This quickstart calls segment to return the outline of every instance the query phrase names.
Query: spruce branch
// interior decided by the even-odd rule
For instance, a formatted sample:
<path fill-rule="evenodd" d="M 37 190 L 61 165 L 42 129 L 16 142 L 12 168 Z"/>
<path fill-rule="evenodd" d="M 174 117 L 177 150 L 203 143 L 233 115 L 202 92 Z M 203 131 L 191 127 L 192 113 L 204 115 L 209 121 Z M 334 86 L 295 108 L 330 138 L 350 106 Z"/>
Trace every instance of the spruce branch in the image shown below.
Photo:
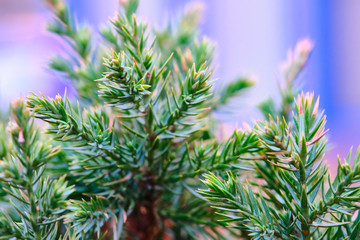
<path fill-rule="evenodd" d="M 54 134 L 57 140 L 63 141 L 67 141 L 76 143 L 76 147 L 87 147 L 89 151 L 88 155 L 96 154 L 102 156 L 113 149 L 112 144 L 112 134 L 113 124 L 107 113 L 102 109 L 90 111 L 85 110 L 81 111 L 79 106 L 77 110 L 71 105 L 65 94 L 63 99 L 59 94 L 55 99 L 47 99 L 47 97 L 34 95 L 28 97 L 27 105 L 33 112 L 34 116 L 47 122 L 51 126 L 48 130 L 49 133 Z"/>
<path fill-rule="evenodd" d="M 91 198 L 89 202 L 84 200 L 80 201 L 72 201 L 69 208 L 70 212 L 66 216 L 66 223 L 71 225 L 77 238 L 86 239 L 91 239 L 94 235 L 98 239 L 102 239 L 106 237 L 106 236 L 110 237 L 112 233 L 113 239 L 119 239 L 121 232 L 117 232 L 113 228 L 114 233 L 107 232 L 103 232 L 104 225 L 109 221 L 111 221 L 111 224 L 118 224 L 117 216 L 115 211 L 120 211 L 121 214 L 123 214 L 121 208 L 115 210 L 109 206 L 111 204 L 105 199 L 97 197 L 96 199 Z M 124 223 L 120 222 L 120 226 Z"/>
<path fill-rule="evenodd" d="M 66 208 L 66 200 L 73 191 L 73 188 L 68 186 L 64 178 L 56 180 L 52 180 L 44 176 L 45 167 L 48 162 L 59 152 L 59 148 L 53 148 L 49 145 L 41 144 L 39 130 L 35 127 L 30 115 L 23 102 L 19 100 L 11 106 L 12 119 L 8 127 L 14 147 L 1 162 L 0 170 L 1 168 L 0 179 L 14 209 L 17 213 L 17 216 L 11 216 L 3 211 L 0 225 L 5 225 L 0 231 L 1 235 L 3 239 L 15 238 L 24 239 L 54 239 L 59 236 L 58 225 L 62 219 Z"/>
<path fill-rule="evenodd" d="M 260 128 L 259 136 L 262 142 L 268 151 L 266 160 L 277 167 L 282 169 L 279 173 L 284 175 L 283 177 L 287 187 L 293 191 L 290 199 L 282 194 L 286 205 L 293 200 L 295 208 L 294 211 L 300 211 L 295 215 L 301 219 L 301 235 L 306 239 L 309 237 L 310 233 L 310 205 L 317 192 L 315 191 L 312 196 L 308 197 L 321 183 L 309 181 L 309 177 L 314 179 L 317 175 L 325 174 L 326 170 L 320 161 L 316 167 L 315 163 L 319 158 L 323 152 L 325 145 L 323 137 L 326 132 L 324 128 L 325 124 L 325 117 L 318 113 L 318 105 L 314 100 L 314 95 L 307 94 L 299 96 L 295 105 L 296 113 L 294 116 L 294 131 L 289 130 L 288 125 L 277 125 L 272 121 L 273 126 L 266 124 Z"/>
<path fill-rule="evenodd" d="M 213 86 L 209 80 L 211 74 L 204 63 L 197 72 L 195 65 L 189 71 L 181 87 L 181 91 L 176 97 L 176 93 L 173 90 L 167 97 L 169 103 L 168 107 L 171 114 L 165 120 L 166 129 L 163 129 L 168 136 L 176 136 L 183 137 L 191 134 L 196 127 L 192 127 L 197 123 L 196 115 L 202 115 L 206 110 L 204 107 L 204 103 L 210 96 L 210 88 Z M 172 97 L 172 101 L 168 98 Z"/>
<path fill-rule="evenodd" d="M 256 188 L 250 187 L 248 191 L 258 190 L 257 197 L 262 199 L 263 203 L 255 202 L 249 204 L 253 210 L 270 203 L 270 217 L 274 217 L 278 223 L 281 219 L 283 228 L 278 228 L 278 232 L 273 233 L 270 239 L 318 239 L 351 236 L 355 240 L 359 232 L 351 233 L 353 227 L 357 226 L 359 222 L 351 223 L 351 219 L 359 208 L 357 203 L 359 190 L 358 184 L 359 154 L 358 150 L 351 168 L 350 164 L 351 152 L 343 165 L 339 160 L 338 170 L 335 180 L 331 181 L 326 166 L 323 161 L 323 155 L 326 144 L 325 135 L 327 131 L 325 128 L 326 118 L 323 113 L 318 111 L 319 103 L 315 99 L 313 94 L 300 94 L 295 102 L 295 112 L 293 116 L 293 126 L 283 120 L 270 118 L 270 121 L 258 122 L 254 130 L 259 140 L 259 154 L 264 157 L 256 159 L 254 157 L 249 159 L 264 161 L 270 163 L 276 170 L 275 174 L 263 176 L 267 181 L 267 185 L 255 184 Z M 230 227 L 240 228 L 248 233 L 253 239 L 267 239 L 267 235 L 263 232 L 256 235 L 251 227 L 257 225 L 266 226 L 266 224 L 257 219 L 255 212 L 246 213 L 241 202 L 237 205 L 232 202 L 243 198 L 230 191 L 238 191 L 240 196 L 244 195 L 240 181 L 235 181 L 231 175 L 226 177 L 227 183 L 213 175 L 205 175 L 205 183 L 209 189 L 199 191 L 218 211 L 235 220 L 235 224 Z M 273 226 L 268 226 L 264 230 L 271 230 Z M 324 187 L 328 182 L 329 188 Z M 273 204 L 277 208 L 271 208 Z M 268 190 L 262 192 L 263 188 Z"/>
<path fill-rule="evenodd" d="M 210 69 L 206 61 L 210 59 L 208 42 L 204 41 L 194 45 L 195 53 L 187 52 L 188 56 L 194 54 L 195 64 L 189 56 L 188 68 L 183 69 L 185 74 L 178 74 L 171 64 L 171 54 L 162 59 L 152 43 L 148 41 L 147 25 L 137 20 L 136 15 L 127 13 L 136 9 L 134 4 L 130 11 L 126 4 L 125 11 L 112 20 L 114 31 L 104 32 L 108 41 L 114 36 L 120 40 L 111 42 L 115 49 L 104 61 L 104 66 L 108 69 L 98 81 L 99 96 L 105 101 L 95 101 L 104 105 L 99 111 L 84 111 L 73 106 L 67 98 L 58 96 L 54 99 L 48 99 L 43 96 L 32 95 L 28 99 L 28 105 L 35 117 L 49 123 L 48 131 L 56 140 L 68 144 L 65 149 L 76 156 L 69 164 L 69 177 L 76 177 L 77 190 L 86 189 L 87 193 L 83 203 L 92 206 L 91 199 L 104 196 L 108 202 L 117 202 L 108 209 L 116 214 L 102 221 L 86 220 L 79 228 L 86 231 L 80 234 L 72 221 L 67 222 L 72 226 L 71 232 L 77 236 L 89 236 L 111 232 L 118 232 L 119 228 L 108 224 L 116 220 L 114 216 L 118 216 L 118 209 L 124 209 L 128 219 L 124 226 L 127 235 L 143 236 L 138 221 L 142 219 L 153 218 L 149 224 L 149 236 L 164 234 L 168 228 L 176 230 L 176 226 L 163 226 L 161 222 L 168 218 L 180 223 L 174 214 L 160 214 L 161 206 L 168 204 L 163 200 L 173 194 L 170 189 L 175 187 L 181 192 L 188 192 L 193 188 L 187 188 L 184 181 L 199 174 L 205 164 L 209 166 L 213 160 L 209 159 L 207 154 L 216 152 L 216 145 L 211 146 L 208 153 L 197 149 L 194 157 L 199 157 L 196 164 L 191 163 L 192 159 L 185 159 L 182 154 L 187 150 L 191 155 L 201 133 L 211 93 Z M 217 224 L 212 223 L 212 214 L 201 214 L 195 219 L 185 224 L 188 231 L 180 231 L 183 236 L 194 233 L 191 229 L 198 231 L 208 225 L 215 234 Z M 191 196 L 182 200 L 185 205 L 190 205 Z M 96 232 L 90 232 L 89 226 L 98 226 Z M 79 213 L 79 208 L 72 210 L 72 217 Z M 172 178 L 171 173 L 176 170 L 179 177 Z M 182 206 L 170 205 L 174 209 L 178 209 Z M 219 169 L 227 168 L 220 164 Z M 207 207 L 201 207 L 203 213 Z M 209 233 L 204 229 L 203 234 Z"/>
<path fill-rule="evenodd" d="M 265 118 L 271 122 L 277 122 L 277 125 L 283 125 L 287 122 L 291 123 L 291 117 L 290 113 L 294 110 L 294 99 L 298 93 L 297 84 L 297 78 L 307 62 L 312 49 L 312 43 L 307 39 L 298 42 L 294 50 L 289 50 L 287 61 L 283 64 L 282 69 L 283 85 L 279 85 L 280 99 L 279 107 L 272 98 L 266 101 L 265 101 L 259 105 L 259 109 L 263 112 Z M 279 176 L 278 168 L 268 161 L 264 162 L 258 161 L 254 163 L 257 174 L 257 178 L 260 179 L 265 180 L 266 183 L 265 190 L 267 194 L 276 204 L 280 208 L 284 204 L 278 196 L 282 194 L 279 192 L 287 186 L 282 182 L 277 180 L 279 177 L 274 181 L 273 175 Z M 284 135 L 279 137 L 287 139 L 285 132 Z M 284 122 L 280 121 L 284 118 Z M 288 144 L 285 142 L 281 144 Z"/>
<path fill-rule="evenodd" d="M 136 150 L 137 143 L 132 146 L 129 141 L 127 146 L 119 146 L 114 127 L 114 119 L 103 109 L 96 109 L 89 111 L 86 110 L 82 111 L 79 109 L 75 110 L 66 97 L 62 98 L 58 95 L 55 100 L 33 95 L 28 98 L 28 106 L 32 111 L 35 117 L 42 119 L 51 125 L 47 132 L 55 136 L 56 140 L 71 144 L 65 148 L 78 154 L 78 158 L 73 160 L 70 164 L 72 173 L 80 177 L 79 181 L 84 179 L 87 185 L 101 180 L 104 184 L 98 184 L 96 188 L 92 188 L 92 192 L 107 192 L 111 187 L 117 186 L 116 181 L 125 177 L 128 175 L 127 169 L 138 168 L 138 159 L 134 159 L 132 154 L 134 145 Z M 125 167 L 123 172 L 119 173 L 119 166 Z"/>
<path fill-rule="evenodd" d="M 51 98 L 34 94 L 28 97 L 27 111 L 23 102 L 17 102 L 12 108 L 12 121 L 8 127 L 10 138 L 0 130 L 0 182 L 4 189 L 0 199 L 12 203 L 0 217 L 0 239 L 169 239 L 227 239 L 229 235 L 254 239 L 359 239 L 360 216 L 356 216 L 359 210 L 360 149 L 350 167 L 351 152 L 343 164 L 339 161 L 337 176 L 332 180 L 323 159 L 326 148 L 326 119 L 313 94 L 302 94 L 294 101 L 297 91 L 295 80 L 307 61 L 312 45 L 308 40 L 301 42 L 290 56 L 283 72 L 284 86 L 279 87 L 282 102 L 278 105 L 271 101 L 261 107 L 266 116 L 266 121 L 257 121 L 253 129 L 237 130 L 228 138 L 219 140 L 216 136 L 216 122 L 211 113 L 254 84 L 252 78 L 240 78 L 223 87 L 218 94 L 213 90 L 212 65 L 214 46 L 209 40 L 198 36 L 201 7 L 197 6 L 187 9 L 182 16 L 162 30 L 154 31 L 136 15 L 138 0 L 121 1 L 120 11 L 100 33 L 102 37 L 98 45 L 90 29 L 77 23 L 63 0 L 47 0 L 55 17 L 49 29 L 68 41 L 72 55 L 54 60 L 51 66 L 73 80 L 80 102 L 74 105 L 66 96 Z M 43 137 L 30 116 L 46 121 L 50 140 Z M 201 185 L 199 178 L 204 174 L 206 189 L 196 191 Z"/>
<path fill-rule="evenodd" d="M 290 229 L 281 225 L 281 220 L 271 209 L 262 197 L 261 195 L 254 195 L 250 187 L 246 189 L 240 184 L 238 184 L 232 174 L 228 174 L 226 183 L 213 174 L 206 174 L 203 183 L 210 189 L 206 190 L 200 190 L 200 193 L 208 200 L 209 200 L 212 206 L 222 212 L 226 212 L 221 214 L 224 218 L 219 220 L 227 224 L 240 222 L 242 224 L 236 225 L 239 229 L 249 232 L 249 236 L 253 239 L 280 239 L 285 237 L 289 237 L 286 239 L 298 239 L 294 236 L 288 235 Z"/>
<path fill-rule="evenodd" d="M 360 190 L 356 185 L 360 180 L 360 167 L 359 163 L 360 155 L 360 149 L 358 149 L 356 153 L 352 167 L 350 167 L 351 153 L 352 151 L 350 150 L 347 158 L 346 158 L 344 163 L 341 163 L 340 158 L 338 164 L 337 173 L 334 181 L 331 182 L 329 177 L 328 180 L 329 188 L 326 192 L 323 185 L 321 186 L 322 196 L 324 196 L 323 200 L 312 214 L 311 217 L 314 219 L 318 218 L 322 218 L 325 214 L 333 212 L 341 213 L 346 215 L 350 215 L 354 213 L 360 207 L 357 203 L 359 199 L 358 195 Z"/>

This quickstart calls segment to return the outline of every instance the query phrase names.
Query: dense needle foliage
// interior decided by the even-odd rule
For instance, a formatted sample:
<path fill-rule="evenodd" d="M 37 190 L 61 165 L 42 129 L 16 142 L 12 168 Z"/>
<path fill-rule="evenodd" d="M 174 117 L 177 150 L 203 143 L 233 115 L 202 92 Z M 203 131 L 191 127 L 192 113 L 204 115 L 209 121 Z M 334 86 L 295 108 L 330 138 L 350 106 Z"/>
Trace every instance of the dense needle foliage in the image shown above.
<path fill-rule="evenodd" d="M 2 188 L 0 195 L 3 208 L 0 218 L 0 239 L 173 239 L 358 239 L 360 219 L 357 215 L 359 196 L 360 152 L 356 156 L 350 168 L 351 153 L 344 163 L 340 163 L 335 178 L 331 178 L 323 160 L 326 149 L 326 119 L 312 93 L 298 95 L 295 79 L 307 61 L 312 45 L 308 40 L 300 42 L 294 52 L 289 52 L 289 58 L 283 69 L 284 86 L 279 86 L 280 104 L 270 99 L 258 106 L 267 121 L 259 121 L 252 127 L 246 125 L 245 130 L 236 130 L 229 138 L 220 139 L 214 114 L 242 91 L 255 83 L 250 78 L 240 78 L 214 92 L 211 65 L 214 47 L 207 38 L 199 38 L 197 29 L 202 9 L 201 5 L 192 5 L 163 29 L 151 29 L 135 15 L 138 5 L 138 0 L 121 1 L 119 12 L 109 23 L 96 32 L 78 22 L 63 0 L 46 0 L 54 15 L 49 25 L 49 30 L 62 38 L 66 42 L 68 55 L 59 55 L 51 59 L 50 67 L 73 82 L 75 96 L 68 98 L 66 92 L 52 99 L 37 93 L 30 94 L 25 102 L 18 100 L 11 106 L 11 117 L 7 127 L 0 125 L 0 180 Z M 46 125 L 36 126 L 33 117 L 45 121 Z"/>

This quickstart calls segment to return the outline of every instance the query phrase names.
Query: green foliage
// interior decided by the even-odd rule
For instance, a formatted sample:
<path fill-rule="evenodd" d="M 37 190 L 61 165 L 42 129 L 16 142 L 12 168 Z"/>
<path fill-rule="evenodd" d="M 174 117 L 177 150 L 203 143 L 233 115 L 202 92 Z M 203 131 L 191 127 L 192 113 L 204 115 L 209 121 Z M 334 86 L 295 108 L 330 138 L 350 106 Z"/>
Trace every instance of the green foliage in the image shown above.
<path fill-rule="evenodd" d="M 29 96 L 27 104 L 34 117 L 48 123 L 47 133 L 63 147 L 62 156 L 51 162 L 51 174 L 58 165 L 57 175 L 63 173 L 68 181 L 75 185 L 75 190 L 67 204 L 62 232 L 66 238 L 76 237 L 82 239 L 112 237 L 116 239 L 124 238 L 147 239 L 169 235 L 180 239 L 195 238 L 199 233 L 207 238 L 224 238 L 217 228 L 223 225 L 215 221 L 215 216 L 207 203 L 197 198 L 198 194 L 193 190 L 200 185 L 193 179 L 208 171 L 223 172 L 228 169 L 242 169 L 237 163 L 239 153 L 249 151 L 259 141 L 251 135 L 236 131 L 230 140 L 223 144 L 217 142 L 210 125 L 214 120 L 208 113 L 216 106 L 211 77 L 211 62 L 213 47 L 208 40 L 197 41 L 197 23 L 199 16 L 199 8 L 186 11 L 172 27 L 151 34 L 146 23 L 139 21 L 135 14 L 138 1 L 124 2 L 117 16 L 111 20 L 111 25 L 101 29 L 103 47 L 96 47 L 90 39 L 80 42 L 83 27 L 76 24 L 68 8 L 60 1 L 49 1 L 56 17 L 50 29 L 68 40 L 76 55 L 72 60 L 63 59 L 61 64 L 51 63 L 52 67 L 73 79 L 80 101 L 76 107 L 66 96 L 52 99 L 36 94 Z M 251 85 L 249 81 L 241 80 L 226 89 L 222 104 L 242 89 Z M 97 58 L 103 57 L 103 67 L 98 66 Z M 169 36 L 166 43 L 160 38 L 165 35 Z M 64 234 L 69 225 L 71 230 Z"/>
<path fill-rule="evenodd" d="M 202 5 L 193 5 L 163 29 L 152 30 L 136 16 L 138 0 L 121 1 L 119 13 L 99 31 L 101 39 L 95 42 L 89 27 L 79 24 L 63 0 L 46 0 L 55 16 L 48 29 L 68 42 L 69 56 L 57 56 L 50 63 L 50 67 L 72 80 L 79 101 L 75 103 L 68 99 L 67 95 L 50 98 L 34 93 L 27 98 L 26 105 L 18 100 L 11 108 L 12 117 L 7 129 L 0 125 L 0 183 L 3 189 L 0 199 L 5 204 L 0 219 L 0 239 L 185 239 L 227 239 L 231 236 L 252 239 L 359 239 L 359 210 L 360 149 L 350 167 L 351 152 L 344 164 L 339 162 L 337 176 L 332 181 L 323 157 L 326 147 L 325 116 L 318 111 L 319 103 L 312 94 L 299 95 L 294 104 L 293 98 L 298 94 L 295 79 L 307 61 L 312 45 L 307 41 L 302 41 L 290 55 L 283 72 L 285 86 L 278 87 L 281 98 L 280 105 L 270 100 L 259 106 L 267 121 L 258 121 L 253 128 L 235 130 L 230 137 L 223 139 L 218 137 L 217 123 L 212 113 L 255 84 L 251 78 L 241 77 L 220 88 L 217 95 L 213 88 L 212 69 L 213 44 L 205 38 L 199 40 L 198 29 L 202 9 Z M 33 117 L 45 122 L 46 136 L 34 123 Z M 203 186 L 200 179 L 204 174 L 207 189 L 195 191 Z"/>
<path fill-rule="evenodd" d="M 73 191 L 73 187 L 68 187 L 64 177 L 57 180 L 47 178 L 44 173 L 46 164 L 59 152 L 59 148 L 54 148 L 39 139 L 39 131 L 34 125 L 29 112 L 22 101 L 16 101 L 11 108 L 12 120 L 9 122 L 8 131 L 11 137 L 13 147 L 9 148 L 1 163 L 0 170 L 1 168 L 0 180 L 3 184 L 3 188 L 8 195 L 8 200 L 16 211 L 16 216 L 11 216 L 4 210 L 0 219 L 0 231 L 1 235 L 0 239 L 55 239 L 59 236 L 58 225 L 62 220 L 67 207 L 66 201 L 68 197 Z"/>
<path fill-rule="evenodd" d="M 101 233 L 101 230 L 105 223 L 113 218 L 115 222 L 116 217 L 112 209 L 108 207 L 109 203 L 105 199 L 98 198 L 88 201 L 83 200 L 79 201 L 74 200 L 70 202 L 71 206 L 69 207 L 71 211 L 67 216 L 67 221 L 66 223 L 71 225 L 72 229 L 74 229 L 75 235 L 79 238 L 83 237 L 89 239 L 96 234 L 97 239 L 98 238 L 106 236 L 106 233 Z M 94 221 L 93 217 L 96 217 L 96 221 Z M 119 239 L 118 235 L 115 239 Z M 121 209 L 118 210 L 121 212 Z"/>
<path fill-rule="evenodd" d="M 273 212 L 261 195 L 255 195 L 252 191 L 249 185 L 246 188 L 236 182 L 235 178 L 232 174 L 228 174 L 226 183 L 211 173 L 205 176 L 204 184 L 210 189 L 204 190 L 200 192 L 204 197 L 212 202 L 212 206 L 221 212 L 219 221 L 220 220 L 226 223 L 237 223 L 234 227 L 250 233 L 248 235 L 254 239 L 262 239 L 291 238 L 291 231 L 293 227 L 285 221 L 281 221 L 282 219 L 277 216 L 278 212 Z M 291 219 L 291 213 L 287 212 L 290 216 L 283 216 L 286 220 Z M 223 212 L 229 213 L 225 215 Z"/>
<path fill-rule="evenodd" d="M 254 184 L 244 189 L 242 181 L 229 174 L 224 181 L 212 174 L 206 175 L 204 182 L 209 189 L 199 191 L 225 218 L 221 221 L 234 224 L 229 226 L 241 229 L 254 239 L 359 239 L 359 232 L 355 231 L 359 221 L 357 214 L 359 207 L 357 203 L 360 189 L 358 185 L 360 164 L 359 165 L 360 148 L 356 155 L 352 167 L 350 165 L 351 152 L 343 164 L 339 161 L 337 175 L 332 182 L 326 165 L 323 161 L 324 150 L 326 145 L 325 132 L 325 118 L 322 113 L 318 112 L 319 101 L 315 102 L 313 94 L 301 94 L 295 103 L 295 112 L 291 123 L 284 120 L 275 120 L 270 116 L 270 121 L 258 122 L 253 131 L 259 140 L 259 158 L 255 157 L 251 160 L 268 162 L 277 169 L 270 175 L 264 175 L 265 184 Z M 260 165 L 255 163 L 257 173 L 262 173 Z M 252 188 L 256 189 L 254 194 Z"/>

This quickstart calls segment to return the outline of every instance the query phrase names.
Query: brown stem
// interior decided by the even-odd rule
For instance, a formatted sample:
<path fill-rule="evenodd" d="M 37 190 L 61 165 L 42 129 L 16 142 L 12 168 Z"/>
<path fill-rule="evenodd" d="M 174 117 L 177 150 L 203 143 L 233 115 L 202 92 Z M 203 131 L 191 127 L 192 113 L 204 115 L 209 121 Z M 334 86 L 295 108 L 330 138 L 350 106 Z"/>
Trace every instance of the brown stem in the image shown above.
<path fill-rule="evenodd" d="M 135 205 L 132 212 L 128 217 L 125 224 L 126 234 L 126 239 L 133 240 L 147 240 L 158 239 L 159 234 L 161 234 L 163 226 L 162 221 L 157 212 L 157 208 L 161 194 L 162 194 L 154 180 L 154 178 L 149 172 L 147 176 L 138 182 L 139 190 L 141 195 Z"/>
<path fill-rule="evenodd" d="M 125 225 L 127 232 L 127 239 L 136 240 L 151 240 L 155 238 L 161 230 L 159 222 L 159 218 L 156 212 L 156 201 L 141 201 L 143 202 L 137 203 L 133 211 L 129 216 L 127 220 Z"/>

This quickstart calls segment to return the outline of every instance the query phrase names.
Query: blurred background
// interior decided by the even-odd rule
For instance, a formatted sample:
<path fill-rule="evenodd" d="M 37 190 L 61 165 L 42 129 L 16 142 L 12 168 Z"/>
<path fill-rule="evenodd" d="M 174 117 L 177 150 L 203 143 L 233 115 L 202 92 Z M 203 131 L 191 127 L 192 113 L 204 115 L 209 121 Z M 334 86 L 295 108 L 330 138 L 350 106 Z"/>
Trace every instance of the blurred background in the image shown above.
<path fill-rule="evenodd" d="M 215 75 L 219 84 L 242 75 L 256 75 L 259 83 L 242 99 L 232 103 L 239 108 L 239 113 L 227 121 L 228 127 L 241 126 L 243 122 L 259 119 L 261 115 L 253 106 L 270 96 L 276 96 L 280 73 L 279 68 L 281 63 L 285 61 L 288 49 L 293 48 L 297 41 L 306 37 L 312 40 L 315 46 L 305 71 L 300 75 L 301 88 L 305 91 L 314 91 L 316 95 L 320 95 L 320 106 L 326 109 L 328 120 L 329 135 L 332 148 L 326 158 L 330 163 L 336 163 L 337 152 L 343 159 L 351 146 L 357 147 L 360 143 L 360 61 L 360 29 L 358 25 L 360 21 L 360 2 L 355 0 L 343 1 L 292 1 L 276 0 L 263 2 L 239 0 L 202 0 L 206 7 L 201 26 L 201 33 L 207 36 L 216 43 Z M 47 70 L 47 62 L 49 57 L 62 50 L 62 45 L 55 36 L 45 31 L 46 20 L 51 16 L 41 0 L 0 0 L 0 105 L 3 112 L 7 110 L 9 102 L 15 98 L 28 95 L 29 91 L 40 91 L 46 95 L 53 96 L 58 93 L 62 94 L 69 83 Z M 68 0 L 79 21 L 89 23 L 94 29 L 106 22 L 109 16 L 114 16 L 119 0 Z M 182 10 L 192 0 L 141 0 L 139 14 L 153 26 L 159 28 L 165 25 L 169 17 Z"/>

